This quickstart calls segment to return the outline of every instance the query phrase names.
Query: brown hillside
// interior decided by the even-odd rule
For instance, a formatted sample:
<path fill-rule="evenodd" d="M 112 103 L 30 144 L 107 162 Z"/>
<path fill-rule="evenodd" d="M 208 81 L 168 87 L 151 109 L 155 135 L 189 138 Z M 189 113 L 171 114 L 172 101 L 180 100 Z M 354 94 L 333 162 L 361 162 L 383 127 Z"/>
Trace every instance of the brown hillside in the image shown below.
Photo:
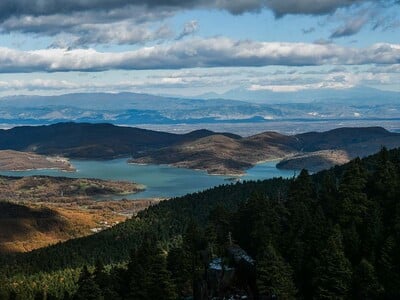
<path fill-rule="evenodd" d="M 90 201 L 86 201 L 85 205 L 71 204 L 56 204 L 44 203 L 34 204 L 26 202 L 22 203 L 16 203 L 0 201 L 0 253 L 7 253 L 24 252 L 29 251 L 70 239 L 89 235 L 124 221 L 139 211 L 159 202 L 161 200 L 140 200 L 134 201 L 123 200 L 119 201 L 104 201 L 100 202 Z"/>
<path fill-rule="evenodd" d="M 146 151 L 134 157 L 130 162 L 141 163 L 170 164 L 175 166 L 206 170 L 212 174 L 243 174 L 245 170 L 262 161 L 289 158 L 277 166 L 284 168 L 306 168 L 314 171 L 323 169 L 346 162 L 350 159 L 358 156 L 363 157 L 379 151 L 381 147 L 394 148 L 400 146 L 400 134 L 389 132 L 381 127 L 368 127 L 366 128 L 341 128 L 325 132 L 313 132 L 292 136 L 288 136 L 273 132 L 266 132 L 245 138 L 232 138 L 225 136 L 215 135 L 153 151 Z"/>
<path fill-rule="evenodd" d="M 49 157 L 33 153 L 16 151 L 12 150 L 0 150 L 0 170 L 12 171 L 17 170 L 46 169 L 58 169 L 68 171 L 74 171 L 74 169 L 67 159 L 60 157 Z"/>
<path fill-rule="evenodd" d="M 174 166 L 205 170 L 211 174 L 229 174 L 236 175 L 241 174 L 247 169 L 261 161 L 281 158 L 295 152 L 293 147 L 296 143 L 296 139 L 273 132 L 268 132 L 246 138 L 236 139 L 221 135 L 214 135 L 171 147 L 167 147 L 159 150 L 148 152 L 130 161 L 136 163 L 170 164 Z"/>
<path fill-rule="evenodd" d="M 307 169 L 313 172 L 317 172 L 321 170 L 328 169 L 335 165 L 341 165 L 346 163 L 350 161 L 350 158 L 347 152 L 343 150 L 323 150 L 319 151 L 299 154 L 284 159 L 276 165 L 281 169 L 296 170 Z"/>

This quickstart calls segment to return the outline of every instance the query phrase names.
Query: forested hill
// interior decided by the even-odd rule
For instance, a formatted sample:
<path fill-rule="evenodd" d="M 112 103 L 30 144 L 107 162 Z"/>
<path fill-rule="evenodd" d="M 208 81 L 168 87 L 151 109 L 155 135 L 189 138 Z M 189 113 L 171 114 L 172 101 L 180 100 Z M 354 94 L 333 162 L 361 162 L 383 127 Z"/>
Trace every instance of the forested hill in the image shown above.
<path fill-rule="evenodd" d="M 169 146 L 179 143 L 187 142 L 215 134 L 214 132 L 206 130 L 198 130 L 185 134 L 175 134 L 142 129 L 141 128 L 117 126 L 106 123 L 99 123 L 95 124 L 87 123 L 78 123 L 68 122 L 42 126 L 22 126 L 0 131 L 0 149 L 13 149 L 11 150 L 34 152 L 39 154 L 60 155 L 72 158 L 97 159 L 110 159 L 116 157 L 127 157 L 144 150 L 153 149 Z M 222 134 L 233 138 L 237 138 L 240 136 L 228 133 Z"/>
<path fill-rule="evenodd" d="M 218 133 L 203 129 L 184 134 L 176 134 L 108 124 L 70 123 L 59 123 L 46 126 L 22 126 L 0 131 L 0 150 L 13 150 L 48 155 L 61 155 L 69 158 L 88 159 L 111 159 L 119 157 L 132 157 L 131 162 L 150 164 L 167 164 L 181 167 L 204 170 L 212 174 L 240 175 L 253 166 L 262 161 L 287 159 L 278 167 L 300 170 L 304 167 L 314 172 L 347 162 L 351 159 L 357 157 L 364 157 L 377 152 L 383 145 L 389 149 L 400 147 L 400 133 L 390 132 L 381 127 L 359 127 L 339 128 L 324 132 L 311 132 L 295 135 L 286 135 L 275 132 L 268 131 L 247 137 L 243 137 L 230 133 Z"/>
<path fill-rule="evenodd" d="M 248 295 L 292 299 L 296 298 L 311 299 L 400 299 L 400 269 L 400 149 L 390 150 L 383 149 L 380 153 L 362 160 L 356 159 L 346 165 L 312 175 L 303 170 L 297 178 L 288 180 L 276 179 L 227 185 L 163 202 L 142 212 L 135 218 L 104 232 L 85 238 L 74 240 L 14 257 L 5 257 L 1 263 L 0 285 L 3 289 L 0 295 L 10 295 L 19 299 L 39 298 L 45 295 L 61 299 L 156 299 L 172 299 L 194 295 L 198 297 Z M 244 249 L 255 261 L 254 276 L 241 277 L 238 269 L 237 280 L 217 290 L 208 273 L 209 262 L 216 257 L 225 258 L 229 240 Z M 96 265 L 96 270 L 84 268 L 78 280 L 78 272 L 83 265 Z"/>

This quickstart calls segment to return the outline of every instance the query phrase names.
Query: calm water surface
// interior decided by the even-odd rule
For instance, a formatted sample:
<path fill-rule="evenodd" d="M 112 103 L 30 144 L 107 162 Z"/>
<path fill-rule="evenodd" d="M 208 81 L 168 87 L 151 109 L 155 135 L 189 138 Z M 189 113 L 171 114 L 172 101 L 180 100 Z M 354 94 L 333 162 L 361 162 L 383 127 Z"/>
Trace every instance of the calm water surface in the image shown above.
<path fill-rule="evenodd" d="M 160 197 L 170 197 L 179 196 L 195 192 L 219 185 L 229 183 L 229 176 L 221 176 L 209 175 L 205 172 L 201 171 L 179 168 L 163 165 L 146 165 L 126 164 L 127 159 L 117 159 L 106 161 L 93 161 L 71 160 L 71 162 L 77 170 L 76 172 L 66 172 L 58 170 L 46 170 L 14 171 L 0 172 L 0 175 L 21 176 L 41 175 L 58 176 L 62 176 L 76 178 L 95 178 L 109 180 L 121 180 L 132 181 L 146 185 L 146 190 L 142 192 L 135 194 L 120 196 L 114 196 L 113 199 L 123 199 L 121 198 L 134 199 Z M 259 164 L 249 170 L 240 180 L 249 180 L 266 179 L 274 177 L 290 177 L 294 175 L 294 171 L 280 170 L 276 168 L 276 162 L 269 162 Z"/>

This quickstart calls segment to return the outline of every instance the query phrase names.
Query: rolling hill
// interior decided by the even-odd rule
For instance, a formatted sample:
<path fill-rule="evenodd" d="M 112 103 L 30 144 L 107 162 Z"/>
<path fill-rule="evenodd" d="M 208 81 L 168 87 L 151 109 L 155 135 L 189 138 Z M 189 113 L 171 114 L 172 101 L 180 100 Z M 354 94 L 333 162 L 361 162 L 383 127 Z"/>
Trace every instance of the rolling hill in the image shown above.
<path fill-rule="evenodd" d="M 229 133 L 217 133 L 206 130 L 199 130 L 184 134 L 175 134 L 130 127 L 125 127 L 108 124 L 73 123 L 58 123 L 53 125 L 43 126 L 24 126 L 0 131 L 0 150 L 8 149 L 47 155 L 58 155 L 70 158 L 89 159 L 110 159 L 118 157 L 133 157 L 129 162 L 136 163 L 169 164 L 174 166 L 205 170 L 211 174 L 227 174 L 238 175 L 243 174 L 245 170 L 260 162 L 268 160 L 287 160 L 296 159 L 296 164 L 280 164 L 281 167 L 309 168 L 315 171 L 337 164 L 341 164 L 357 156 L 363 157 L 376 152 L 383 146 L 390 148 L 400 147 L 400 134 L 390 132 L 380 127 L 366 127 L 340 128 L 324 132 L 311 132 L 295 135 L 286 135 L 275 132 L 266 132 L 247 137 L 242 137 Z M 342 155 L 331 155 L 328 160 L 329 153 L 338 153 L 333 151 L 341 151 Z M 305 158 L 312 154 L 312 160 Z"/>
<path fill-rule="evenodd" d="M 43 126 L 23 126 L 5 130 L 0 130 L 0 150 L 12 149 L 11 150 L 34 152 L 39 154 L 60 155 L 71 158 L 94 159 L 108 159 L 119 157 L 130 156 L 141 151 L 169 146 L 178 143 L 186 142 L 194 140 L 214 134 L 213 132 L 205 130 L 194 131 L 190 133 L 181 135 L 129 127 L 116 126 L 109 124 L 69 123 L 58 123 L 53 125 Z M 235 135 L 227 134 L 228 136 L 235 137 Z"/>
<path fill-rule="evenodd" d="M 394 148 L 400 146 L 400 134 L 391 132 L 379 127 L 367 127 L 365 128 L 340 128 L 325 132 L 313 132 L 292 136 L 288 136 L 273 132 L 266 132 L 249 137 L 233 139 L 225 136 L 212 136 L 156 150 L 141 153 L 138 157 L 134 158 L 131 162 L 143 163 L 170 164 L 176 166 L 207 170 L 210 174 L 227 174 L 238 175 L 243 174 L 245 170 L 260 162 L 267 160 L 285 160 L 277 167 L 292 169 L 299 169 L 306 168 L 313 171 L 317 171 L 331 167 L 337 164 L 342 164 L 356 157 L 363 157 L 377 152 L 381 147 Z"/>
<path fill-rule="evenodd" d="M 146 152 L 131 160 L 129 162 L 141 163 L 164 164 L 170 164 L 174 166 L 205 170 L 211 174 L 221 174 L 238 175 L 243 174 L 245 170 L 264 160 L 278 159 L 297 152 L 298 144 L 297 140 L 293 137 L 287 136 L 273 132 L 267 132 L 246 138 L 232 138 L 227 136 L 215 135 L 180 144 L 174 146 Z"/>
<path fill-rule="evenodd" d="M 134 214 L 158 202 L 145 200 L 133 201 L 111 201 L 94 202 L 86 201 L 84 206 L 65 204 L 52 204 L 46 203 L 34 204 L 28 201 L 12 202 L 8 202 L 0 200 L 0 255 L 25 252 L 44 247 L 64 241 L 84 236 L 87 236 L 108 228 L 127 219 L 129 215 L 124 213 L 128 212 Z"/>
<path fill-rule="evenodd" d="M 75 170 L 72 166 L 67 159 L 60 157 L 49 157 L 33 153 L 25 152 L 10 150 L 0 150 L 0 170 L 12 171 L 17 170 L 45 169 L 58 169 L 66 171 L 73 171 Z"/>

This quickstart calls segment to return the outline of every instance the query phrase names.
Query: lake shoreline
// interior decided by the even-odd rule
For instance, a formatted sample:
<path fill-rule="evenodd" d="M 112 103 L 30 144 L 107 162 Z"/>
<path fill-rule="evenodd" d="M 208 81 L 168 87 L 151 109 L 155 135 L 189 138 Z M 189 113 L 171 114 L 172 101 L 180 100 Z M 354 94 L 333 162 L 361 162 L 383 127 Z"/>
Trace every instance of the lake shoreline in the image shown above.
<path fill-rule="evenodd" d="M 227 184 L 227 178 L 234 177 L 243 180 L 253 180 L 266 179 L 274 177 L 293 177 L 293 172 L 285 170 L 278 170 L 276 167 L 276 161 L 260 162 L 240 176 L 218 175 L 212 175 L 203 170 L 196 170 L 165 165 L 157 165 L 151 164 L 141 165 L 126 162 L 126 157 L 117 159 L 104 161 L 92 160 L 69 160 L 77 170 L 74 172 L 64 172 L 57 170 L 39 170 L 8 172 L 0 172 L 0 175 L 11 176 L 24 176 L 41 175 L 57 177 L 80 178 L 89 178 L 119 181 L 128 181 L 146 185 L 146 190 L 135 194 L 113 195 L 111 200 L 117 200 L 128 199 L 134 201 L 138 199 L 149 198 L 169 198 L 181 196 L 207 189 L 220 185 Z"/>

